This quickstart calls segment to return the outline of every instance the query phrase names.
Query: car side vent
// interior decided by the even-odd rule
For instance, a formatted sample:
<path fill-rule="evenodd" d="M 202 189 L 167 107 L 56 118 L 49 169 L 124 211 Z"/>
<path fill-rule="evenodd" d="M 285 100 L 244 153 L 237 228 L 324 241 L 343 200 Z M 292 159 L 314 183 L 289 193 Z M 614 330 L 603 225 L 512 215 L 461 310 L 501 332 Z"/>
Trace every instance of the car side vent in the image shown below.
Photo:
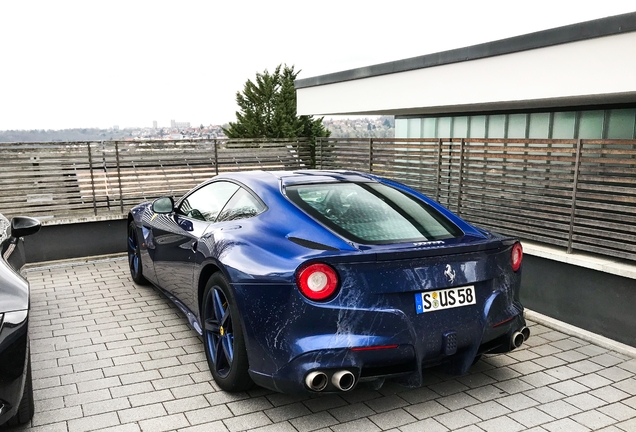
<path fill-rule="evenodd" d="M 339 249 L 323 244 L 300 238 L 296 237 L 288 237 L 289 240 L 297 244 L 310 249 L 322 250 L 333 251 L 338 251 Z"/>

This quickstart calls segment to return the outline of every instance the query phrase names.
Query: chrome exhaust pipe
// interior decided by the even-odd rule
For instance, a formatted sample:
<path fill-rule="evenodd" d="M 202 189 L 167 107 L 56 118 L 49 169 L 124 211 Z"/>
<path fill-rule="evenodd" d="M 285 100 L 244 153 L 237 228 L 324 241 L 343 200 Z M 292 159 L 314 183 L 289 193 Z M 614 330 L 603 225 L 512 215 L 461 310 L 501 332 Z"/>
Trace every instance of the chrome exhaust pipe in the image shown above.
<path fill-rule="evenodd" d="M 524 338 L 524 342 L 529 339 L 530 335 L 530 329 L 527 327 L 523 327 L 520 331 Z"/>
<path fill-rule="evenodd" d="M 523 343 L 525 339 L 523 334 L 518 331 L 514 333 L 513 334 L 511 338 L 511 348 L 519 348 Z"/>
<path fill-rule="evenodd" d="M 530 329 L 525 326 L 519 330 L 513 333 L 510 340 L 510 348 L 512 349 L 519 348 L 530 336 Z"/>
<path fill-rule="evenodd" d="M 320 371 L 313 371 L 306 375 L 305 380 L 305 384 L 310 390 L 318 392 L 323 391 L 327 387 L 328 381 L 328 377 L 324 372 Z"/>
<path fill-rule="evenodd" d="M 354 387 L 356 379 L 353 373 L 347 370 L 342 370 L 334 373 L 331 380 L 332 384 L 339 390 L 345 392 L 350 390 Z"/>

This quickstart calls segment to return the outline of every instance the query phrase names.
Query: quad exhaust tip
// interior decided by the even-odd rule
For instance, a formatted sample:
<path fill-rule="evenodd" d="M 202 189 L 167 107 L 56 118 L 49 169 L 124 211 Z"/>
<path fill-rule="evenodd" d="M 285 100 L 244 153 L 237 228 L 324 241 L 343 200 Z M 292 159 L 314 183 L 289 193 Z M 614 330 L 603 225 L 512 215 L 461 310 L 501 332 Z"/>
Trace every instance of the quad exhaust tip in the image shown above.
<path fill-rule="evenodd" d="M 332 383 L 338 390 L 346 392 L 350 390 L 354 387 L 355 383 L 355 377 L 353 373 L 347 370 L 342 370 L 334 373 L 332 377 Z"/>
<path fill-rule="evenodd" d="M 518 348 L 528 339 L 530 335 L 530 331 L 527 327 L 523 327 L 523 328 L 513 334 L 511 338 L 511 344 L 512 348 Z"/>
<path fill-rule="evenodd" d="M 337 390 L 344 392 L 351 390 L 355 386 L 356 380 L 355 375 L 351 372 L 347 370 L 340 370 L 333 373 L 330 380 L 326 372 L 320 371 L 313 371 L 307 374 L 305 378 L 305 384 L 308 389 L 316 392 L 320 392 L 326 389 L 330 381 Z"/>
<path fill-rule="evenodd" d="M 318 392 L 322 391 L 326 388 L 329 381 L 327 376 L 325 372 L 319 371 L 313 371 L 306 375 L 305 380 L 305 384 L 310 390 Z"/>

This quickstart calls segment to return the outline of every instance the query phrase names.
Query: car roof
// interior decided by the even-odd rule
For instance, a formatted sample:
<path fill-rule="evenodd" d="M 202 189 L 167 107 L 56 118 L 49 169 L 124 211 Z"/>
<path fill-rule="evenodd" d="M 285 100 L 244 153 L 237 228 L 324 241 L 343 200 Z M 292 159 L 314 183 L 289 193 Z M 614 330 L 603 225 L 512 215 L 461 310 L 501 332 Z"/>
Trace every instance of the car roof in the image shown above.
<path fill-rule="evenodd" d="M 373 177 L 360 172 L 344 170 L 317 170 L 308 169 L 304 170 L 284 171 L 254 171 L 234 172 L 225 174 L 219 177 L 230 178 L 248 183 L 254 180 L 272 185 L 282 184 L 284 186 L 295 184 L 338 182 L 372 182 L 376 181 Z"/>

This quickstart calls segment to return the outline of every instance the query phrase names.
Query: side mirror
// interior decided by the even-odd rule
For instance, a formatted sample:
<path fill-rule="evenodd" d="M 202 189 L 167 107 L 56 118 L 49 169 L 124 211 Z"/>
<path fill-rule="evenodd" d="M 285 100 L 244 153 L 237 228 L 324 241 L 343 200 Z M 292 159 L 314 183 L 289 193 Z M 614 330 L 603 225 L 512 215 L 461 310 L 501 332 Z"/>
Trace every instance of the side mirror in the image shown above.
<path fill-rule="evenodd" d="M 29 217 L 19 216 L 15 217 L 11 220 L 11 236 L 15 238 L 19 238 L 34 234 L 38 232 L 41 228 L 41 224 L 39 220 Z"/>
<path fill-rule="evenodd" d="M 161 197 L 155 200 L 154 200 L 152 204 L 152 208 L 153 212 L 160 214 L 168 214 L 174 211 L 174 200 L 170 197 Z"/>

